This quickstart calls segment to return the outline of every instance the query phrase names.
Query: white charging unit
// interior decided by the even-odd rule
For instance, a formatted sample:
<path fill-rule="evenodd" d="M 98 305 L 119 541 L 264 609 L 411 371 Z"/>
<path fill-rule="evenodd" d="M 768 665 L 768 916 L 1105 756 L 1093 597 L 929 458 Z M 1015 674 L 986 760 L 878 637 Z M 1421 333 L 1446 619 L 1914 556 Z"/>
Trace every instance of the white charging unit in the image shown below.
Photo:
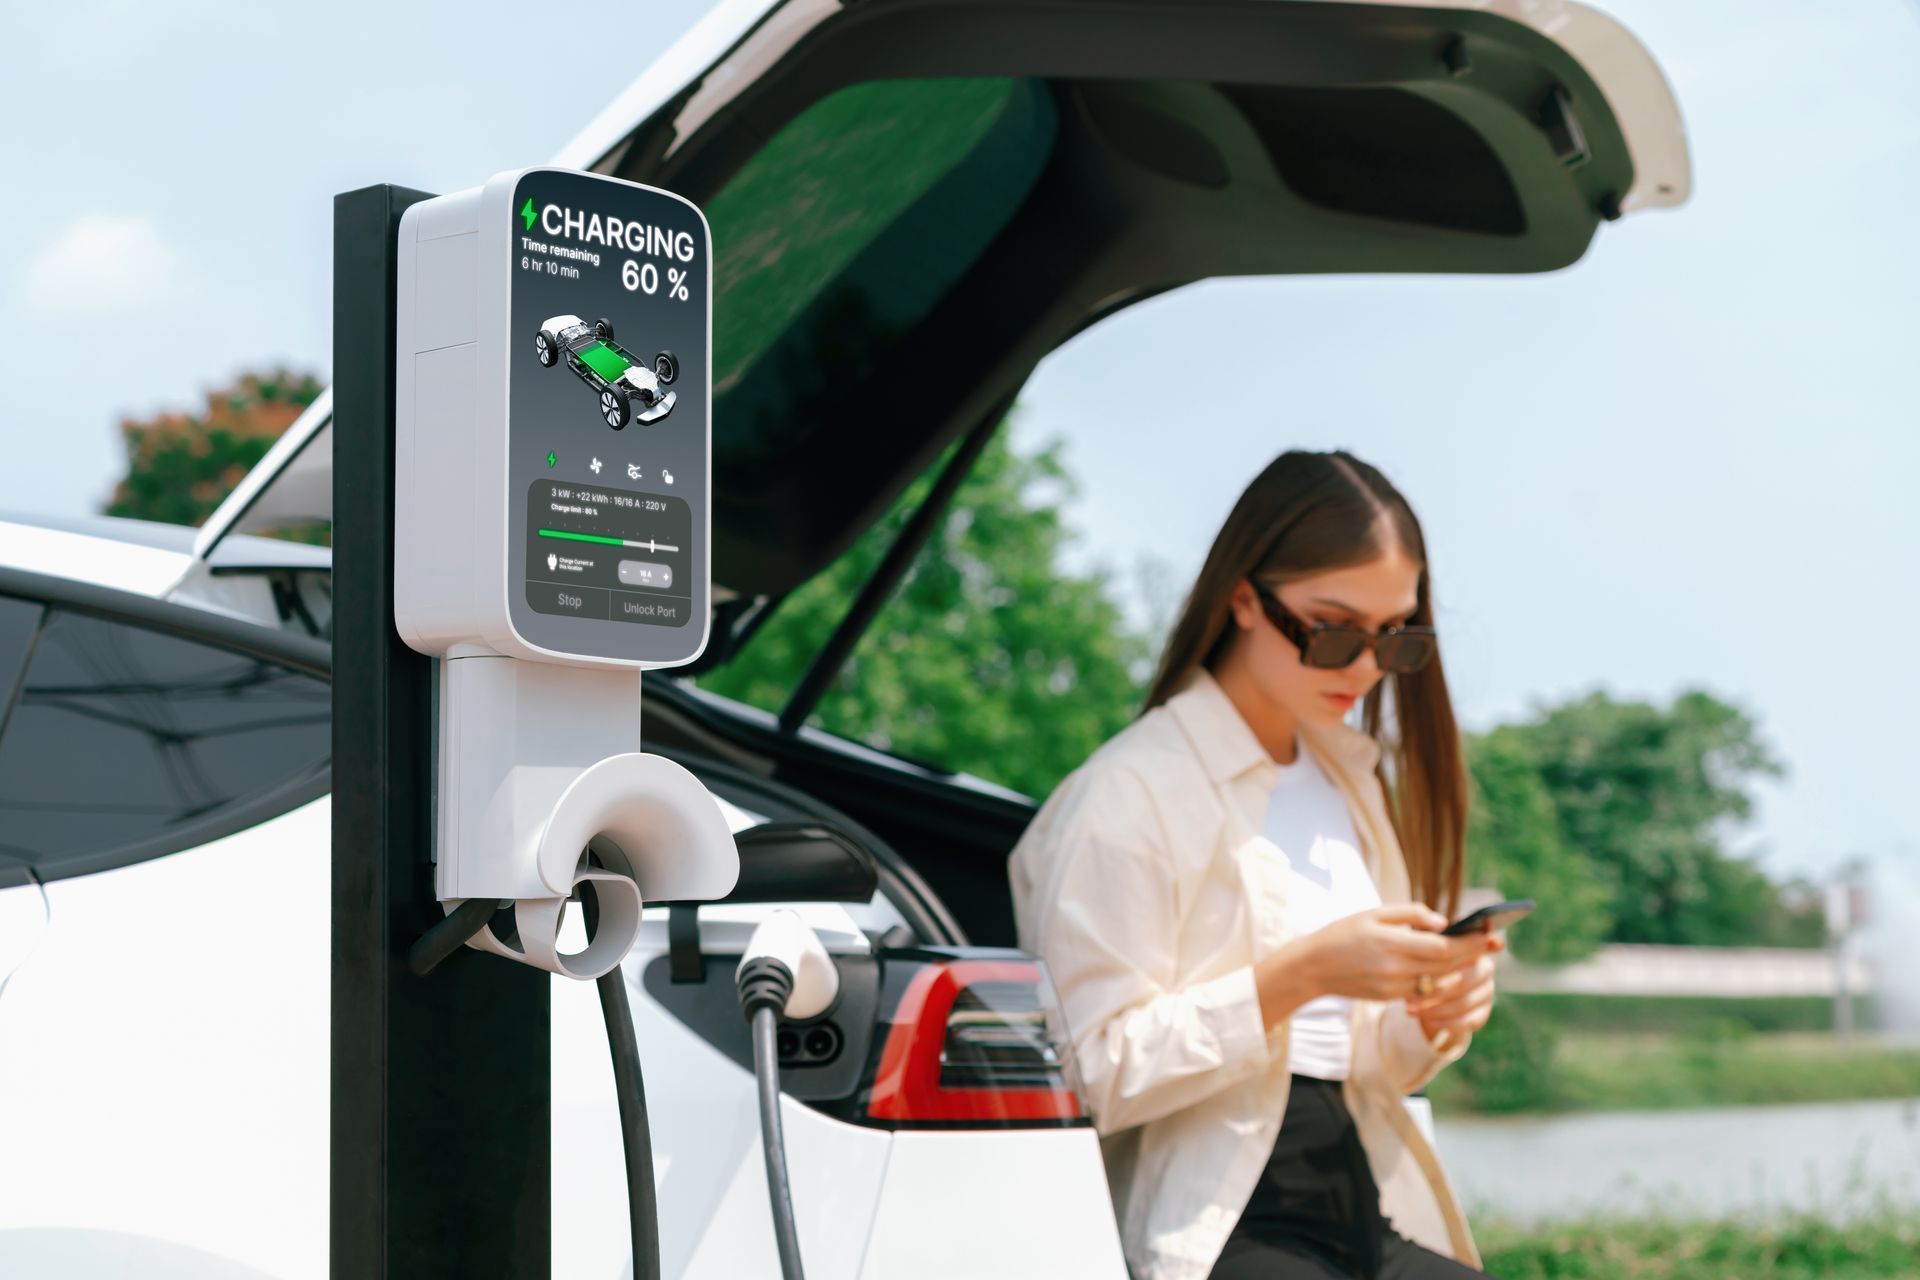
<path fill-rule="evenodd" d="M 497 175 L 481 187 L 412 204 L 401 217 L 398 249 L 394 618 L 403 641 L 440 660 L 435 848 L 437 896 L 448 909 L 474 897 L 514 902 L 512 933 L 482 929 L 468 945 L 576 978 L 597 978 L 622 960 L 637 937 L 642 902 L 722 898 L 738 877 L 737 852 L 718 803 L 684 767 L 640 749 L 642 671 L 688 663 L 705 649 L 710 612 L 711 240 L 701 211 L 674 193 L 574 170 L 527 169 Z M 559 951 L 564 904 L 589 880 L 599 898 L 599 927 L 583 952 Z"/>

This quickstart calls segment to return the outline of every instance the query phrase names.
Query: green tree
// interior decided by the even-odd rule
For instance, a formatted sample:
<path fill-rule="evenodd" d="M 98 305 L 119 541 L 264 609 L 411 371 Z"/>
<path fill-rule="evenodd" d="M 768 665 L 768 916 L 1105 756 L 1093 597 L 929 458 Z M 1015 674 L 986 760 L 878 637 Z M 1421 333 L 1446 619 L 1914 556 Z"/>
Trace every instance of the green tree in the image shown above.
<path fill-rule="evenodd" d="M 968 771 L 1036 797 L 1042 796 L 1136 712 L 1151 658 L 1150 643 L 1127 625 L 1106 572 L 1071 573 L 1061 562 L 1069 539 L 1059 509 L 1074 490 L 1053 443 L 1027 455 L 1010 447 L 1004 425 L 989 443 L 912 567 L 823 698 L 811 721 L 830 731 L 951 769 Z M 700 679 L 703 687 L 769 709 L 779 709 L 931 484 L 931 472 L 914 483 L 893 510 L 829 568 L 794 592 L 736 659 Z"/>
<path fill-rule="evenodd" d="M 1553 1068 L 1561 1034 L 1558 1026 L 1521 1002 L 1509 999 L 1496 1002 L 1484 1027 L 1474 1035 L 1472 1049 L 1437 1078 L 1433 1092 L 1436 1106 L 1447 1111 L 1459 1104 L 1488 1114 L 1549 1109 L 1560 1101 L 1560 1083 Z M 1517 942 L 1521 929 L 1512 935 Z"/>
<path fill-rule="evenodd" d="M 1473 793 L 1467 838 L 1468 884 L 1497 887 L 1506 897 L 1531 897 L 1538 905 L 1526 923 L 1508 934 L 1514 957 L 1532 963 L 1564 963 L 1589 955 L 1609 936 L 1613 925 L 1609 887 L 1591 861 L 1575 851 L 1562 832 L 1556 808 L 1523 729 L 1504 725 L 1466 742 Z"/>
<path fill-rule="evenodd" d="M 1562 842 L 1589 866 L 1596 882 L 1607 887 L 1610 941 L 1706 945 L 1779 944 L 1806 938 L 1805 909 L 1788 907 L 1779 888 L 1749 862 L 1725 852 L 1722 839 L 1753 813 L 1753 783 L 1784 773 L 1745 712 L 1701 691 L 1687 691 L 1666 708 L 1594 694 L 1546 710 L 1525 724 L 1504 726 L 1493 734 L 1516 760 L 1531 761 L 1551 804 Z"/>
<path fill-rule="evenodd" d="M 317 377 L 283 370 L 243 374 L 234 383 L 210 392 L 203 413 L 163 413 L 147 420 L 127 419 L 120 424 L 129 467 L 105 508 L 105 514 L 187 525 L 200 525 L 307 406 L 317 398 L 323 388 Z"/>

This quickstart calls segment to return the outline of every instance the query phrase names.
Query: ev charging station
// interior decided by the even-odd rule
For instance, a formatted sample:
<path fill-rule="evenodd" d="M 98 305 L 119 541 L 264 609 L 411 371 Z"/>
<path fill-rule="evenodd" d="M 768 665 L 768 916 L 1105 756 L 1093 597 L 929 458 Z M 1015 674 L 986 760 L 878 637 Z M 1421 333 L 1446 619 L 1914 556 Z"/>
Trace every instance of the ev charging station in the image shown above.
<path fill-rule="evenodd" d="M 717 802 L 685 768 L 640 749 L 641 671 L 688 663 L 704 649 L 709 615 L 711 242 L 699 209 L 669 192 L 582 172 L 529 168 L 446 197 L 376 186 L 336 198 L 334 934 L 331 1267 L 334 1276 L 548 1275 L 551 1244 L 547 974 L 594 980 L 627 1017 L 619 965 L 637 937 L 642 903 L 720 898 L 734 886 L 739 856 Z M 568 902 L 587 905 L 593 932 L 582 950 L 562 951 Z M 422 965 L 421 940 L 438 936 L 440 948 Z M 460 943 L 496 958 L 452 955 Z"/>
<path fill-rule="evenodd" d="M 435 891 L 445 905 L 480 899 L 514 903 L 512 937 L 483 927 L 469 945 L 570 977 L 594 979 L 615 968 L 637 938 L 642 899 L 691 901 L 723 897 L 737 878 L 737 853 L 717 803 L 685 768 L 640 751 L 640 671 L 684 664 L 704 650 L 710 613 L 709 232 L 696 207 L 664 191 L 579 172 L 534 169 L 497 175 L 483 187 L 413 205 L 401 216 L 397 256 L 394 623 L 408 646 L 440 659 Z M 598 895 L 597 936 L 575 957 L 558 950 L 563 905 L 586 882 Z M 621 337 L 654 355 L 636 359 Z"/>

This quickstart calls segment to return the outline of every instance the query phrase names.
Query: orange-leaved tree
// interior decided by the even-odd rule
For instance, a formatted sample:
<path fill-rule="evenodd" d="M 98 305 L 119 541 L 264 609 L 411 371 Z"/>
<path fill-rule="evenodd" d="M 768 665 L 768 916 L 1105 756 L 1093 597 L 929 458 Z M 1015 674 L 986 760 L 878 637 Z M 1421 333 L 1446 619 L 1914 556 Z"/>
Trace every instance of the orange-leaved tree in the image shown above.
<path fill-rule="evenodd" d="M 105 508 L 105 514 L 199 526 L 324 387 L 310 374 L 278 369 L 266 372 L 241 374 L 232 384 L 208 392 L 205 409 L 198 412 L 164 412 L 148 420 L 126 419 L 120 424 L 129 466 Z"/>

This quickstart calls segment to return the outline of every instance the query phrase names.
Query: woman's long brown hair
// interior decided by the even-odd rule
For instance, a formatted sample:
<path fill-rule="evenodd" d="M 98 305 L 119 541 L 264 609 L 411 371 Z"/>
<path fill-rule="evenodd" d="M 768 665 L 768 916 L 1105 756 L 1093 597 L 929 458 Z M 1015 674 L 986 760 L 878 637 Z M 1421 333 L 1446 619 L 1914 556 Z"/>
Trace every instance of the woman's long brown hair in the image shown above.
<path fill-rule="evenodd" d="M 1236 639 L 1228 603 L 1236 583 L 1250 577 L 1277 584 L 1374 560 L 1396 545 L 1420 567 L 1416 608 L 1408 622 L 1432 626 L 1434 615 L 1432 585 L 1421 527 L 1408 502 L 1378 470 L 1346 452 L 1289 451 L 1276 459 L 1245 489 L 1220 530 L 1169 637 L 1143 710 L 1159 706 L 1186 684 L 1198 666 L 1213 670 Z M 1362 707 L 1362 727 L 1382 744 L 1379 775 L 1415 897 L 1452 918 L 1457 912 L 1462 877 L 1468 789 L 1460 738 L 1438 653 L 1416 673 L 1386 676 L 1367 694 Z M 1391 693 L 1393 733 L 1383 737 L 1386 696 Z"/>

